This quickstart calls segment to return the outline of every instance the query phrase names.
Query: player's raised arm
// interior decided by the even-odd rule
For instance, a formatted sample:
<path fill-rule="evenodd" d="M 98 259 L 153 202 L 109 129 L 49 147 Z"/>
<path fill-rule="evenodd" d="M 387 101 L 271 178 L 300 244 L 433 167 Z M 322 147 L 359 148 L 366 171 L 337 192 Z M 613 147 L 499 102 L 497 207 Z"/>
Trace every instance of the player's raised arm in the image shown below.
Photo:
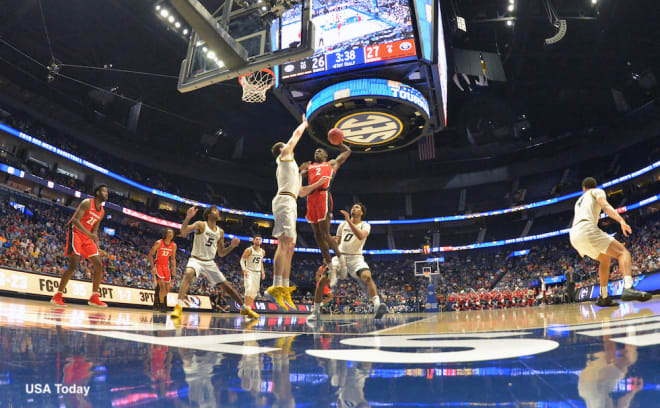
<path fill-rule="evenodd" d="M 194 223 L 189 225 L 190 220 L 195 216 L 198 211 L 198 207 L 194 206 L 188 209 L 180 230 L 180 235 L 184 237 L 188 235 L 193 231 L 197 233 L 203 232 L 203 223 L 198 221 Z"/>
<path fill-rule="evenodd" d="M 301 123 L 294 131 L 291 137 L 281 150 L 280 157 L 284 160 L 290 159 L 297 144 L 308 126 L 308 123 L 305 114 L 303 114 Z"/>
<path fill-rule="evenodd" d="M 347 224 L 350 228 L 357 239 L 362 241 L 362 240 L 366 239 L 370 232 L 370 231 L 366 230 L 363 230 L 357 227 L 352 221 L 350 215 L 347 211 L 343 210 L 339 210 L 344 216 Z"/>
<path fill-rule="evenodd" d="M 343 143 L 338 147 L 343 151 L 334 159 L 329 161 L 334 170 L 337 171 L 339 167 L 345 163 L 350 156 L 352 152 L 349 146 L 344 143 Z"/>
<path fill-rule="evenodd" d="M 606 198 L 605 194 L 598 194 L 596 200 L 600 206 L 603 211 L 611 218 L 619 223 L 623 232 L 624 236 L 628 236 L 632 231 L 630 226 L 626 222 L 624 218 L 619 215 L 616 211 L 609 203 Z"/>

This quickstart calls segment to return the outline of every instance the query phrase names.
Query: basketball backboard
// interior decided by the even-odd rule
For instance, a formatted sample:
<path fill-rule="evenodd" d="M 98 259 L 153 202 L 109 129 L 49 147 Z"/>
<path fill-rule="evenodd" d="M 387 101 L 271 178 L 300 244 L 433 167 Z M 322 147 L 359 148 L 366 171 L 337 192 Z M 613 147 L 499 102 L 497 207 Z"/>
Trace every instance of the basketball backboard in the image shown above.
<path fill-rule="evenodd" d="M 171 3 L 181 17 L 191 26 L 186 57 L 182 62 L 177 87 L 180 92 L 187 92 L 240 76 L 251 72 L 306 58 L 314 53 L 314 27 L 311 21 L 311 0 L 302 0 L 300 43 L 281 48 L 278 27 L 280 15 L 298 3 L 291 0 L 223 0 L 218 2 L 216 11 L 212 14 L 199 0 L 171 0 Z"/>

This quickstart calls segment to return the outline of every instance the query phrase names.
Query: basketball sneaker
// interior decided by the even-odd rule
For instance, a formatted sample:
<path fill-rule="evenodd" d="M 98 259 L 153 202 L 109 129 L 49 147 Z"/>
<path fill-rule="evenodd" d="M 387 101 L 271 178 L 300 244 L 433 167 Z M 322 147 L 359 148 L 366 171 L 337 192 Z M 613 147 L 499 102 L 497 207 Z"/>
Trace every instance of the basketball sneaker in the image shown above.
<path fill-rule="evenodd" d="M 374 318 L 377 319 L 381 319 L 384 315 L 388 313 L 388 311 L 387 307 L 384 303 L 380 303 L 378 307 L 376 309 Z"/>
<path fill-rule="evenodd" d="M 276 286 L 270 286 L 265 292 L 264 296 L 269 300 L 277 305 L 280 310 L 284 311 L 288 311 L 289 309 L 284 301 L 283 294 L 283 287 L 279 286 L 275 287 Z"/>
<path fill-rule="evenodd" d="M 600 307 L 607 307 L 616 306 L 620 305 L 618 303 L 613 301 L 610 297 L 603 298 L 602 296 L 599 296 L 596 302 L 596 305 Z"/>
<path fill-rule="evenodd" d="M 107 307 L 106 303 L 100 300 L 99 295 L 98 293 L 94 293 L 89 299 L 88 301 L 88 305 L 96 307 Z"/>
<path fill-rule="evenodd" d="M 58 292 L 51 298 L 50 302 L 59 306 L 67 306 L 63 299 L 63 294 L 62 292 Z"/>
<path fill-rule="evenodd" d="M 646 292 L 640 291 L 633 288 L 624 288 L 622 293 L 621 300 L 626 301 L 636 300 L 637 301 L 647 301 L 651 299 L 652 295 Z"/>
<path fill-rule="evenodd" d="M 348 271 L 346 257 L 344 256 L 340 256 L 342 257 L 338 257 L 339 263 L 338 271 L 337 271 L 339 280 L 340 279 L 346 279 L 348 275 Z"/>
<path fill-rule="evenodd" d="M 174 319 L 180 319 L 182 316 L 182 307 L 178 304 L 176 305 L 175 305 L 174 309 L 170 315 L 171 318 Z"/>
<path fill-rule="evenodd" d="M 295 291 L 297 287 L 293 286 L 292 286 L 287 288 L 283 288 L 282 292 L 283 294 L 283 299 L 287 307 L 291 310 L 296 310 L 296 307 L 294 301 L 292 300 L 291 293 Z"/>
<path fill-rule="evenodd" d="M 320 320 L 320 308 L 318 309 L 314 308 L 311 313 L 307 316 L 307 321 L 313 321 Z"/>
<path fill-rule="evenodd" d="M 333 289 L 337 282 L 337 272 L 338 266 L 335 262 L 331 262 L 327 269 L 328 273 L 328 277 L 329 281 L 328 285 Z"/>
<path fill-rule="evenodd" d="M 248 317 L 252 319 L 259 319 L 260 315 L 255 312 L 248 307 L 246 306 L 245 308 L 240 310 L 240 314 L 244 316 Z"/>
<path fill-rule="evenodd" d="M 161 303 L 159 307 L 159 312 L 163 313 L 167 313 L 168 308 L 167 308 L 166 304 L 162 303 Z"/>

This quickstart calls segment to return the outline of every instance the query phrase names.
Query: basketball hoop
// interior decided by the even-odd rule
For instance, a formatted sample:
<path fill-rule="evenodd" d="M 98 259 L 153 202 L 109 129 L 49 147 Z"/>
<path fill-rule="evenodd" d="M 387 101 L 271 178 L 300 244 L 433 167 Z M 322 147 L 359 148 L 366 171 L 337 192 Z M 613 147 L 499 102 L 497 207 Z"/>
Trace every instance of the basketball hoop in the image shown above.
<path fill-rule="evenodd" d="M 427 267 L 423 268 L 423 276 L 428 279 L 431 280 L 431 268 L 425 268 Z"/>
<path fill-rule="evenodd" d="M 242 101 L 250 103 L 263 103 L 266 99 L 266 92 L 274 85 L 275 79 L 275 73 L 269 69 L 261 69 L 261 70 L 239 76 L 238 80 L 243 89 Z"/>

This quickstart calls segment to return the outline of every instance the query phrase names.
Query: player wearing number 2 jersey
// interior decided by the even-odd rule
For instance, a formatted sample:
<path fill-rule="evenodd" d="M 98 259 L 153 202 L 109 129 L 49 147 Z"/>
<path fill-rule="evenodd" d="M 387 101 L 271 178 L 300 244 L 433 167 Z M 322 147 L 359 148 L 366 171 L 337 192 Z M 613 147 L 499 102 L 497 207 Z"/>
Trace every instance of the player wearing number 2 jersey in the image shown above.
<path fill-rule="evenodd" d="M 599 262 L 600 295 L 597 301 L 597 306 L 613 306 L 617 305 L 608 296 L 608 284 L 610 269 L 610 262 L 612 257 L 618 259 L 619 267 L 624 278 L 624 288 L 621 299 L 645 301 L 651 299 L 651 294 L 633 289 L 632 269 L 631 256 L 628 250 L 619 242 L 598 228 L 598 222 L 601 210 L 614 220 L 619 222 L 624 236 L 628 236 L 632 231 L 627 223 L 607 201 L 605 192 L 597 187 L 595 178 L 589 177 L 583 180 L 582 184 L 583 194 L 575 204 L 575 212 L 572 227 L 570 231 L 570 243 L 582 257 L 586 255 Z"/>
<path fill-rule="evenodd" d="M 93 198 L 84 199 L 79 205 L 71 219 L 67 224 L 67 230 L 65 254 L 68 258 L 69 264 L 62 277 L 57 292 L 50 302 L 62 306 L 66 305 L 63 299 L 63 294 L 68 282 L 78 267 L 81 257 L 89 260 L 92 264 L 94 271 L 92 289 L 92 294 L 87 303 L 92 306 L 103 307 L 108 307 L 99 297 L 100 284 L 103 272 L 103 267 L 98 246 L 98 230 L 104 215 L 103 203 L 108 200 L 108 188 L 104 185 L 100 185 L 95 188 Z"/>
<path fill-rule="evenodd" d="M 253 246 L 246 248 L 241 258 L 240 263 L 244 279 L 244 294 L 245 304 L 250 307 L 258 294 L 261 279 L 265 279 L 265 275 L 263 265 L 263 259 L 265 255 L 265 250 L 261 248 L 262 238 L 260 235 L 255 235 L 252 239 Z"/>
<path fill-rule="evenodd" d="M 366 207 L 361 203 L 357 203 L 352 206 L 350 215 L 347 211 L 341 210 L 346 220 L 338 227 L 336 237 L 339 242 L 339 248 L 346 259 L 348 274 L 366 289 L 373 302 L 375 318 L 380 319 L 387 311 L 386 305 L 380 302 L 377 288 L 372 278 L 370 269 L 362 254 L 363 247 L 370 232 L 370 225 L 362 219 L 366 212 Z M 326 275 L 320 279 L 316 289 L 315 295 L 314 306 L 312 313 L 308 318 L 309 321 L 319 320 L 320 316 L 320 306 L 323 294 L 323 288 L 329 279 Z M 332 260 L 336 268 L 338 261 L 336 256 Z"/>
<path fill-rule="evenodd" d="M 240 296 L 232 285 L 226 279 L 215 262 L 216 255 L 223 257 L 230 253 L 240 242 L 238 238 L 232 239 L 230 246 L 225 248 L 224 241 L 224 231 L 216 224 L 220 216 L 219 209 L 213 205 L 205 209 L 203 213 L 203 221 L 198 221 L 189 225 L 190 220 L 198 211 L 197 207 L 189 207 L 180 231 L 181 236 L 185 237 L 194 231 L 193 248 L 181 282 L 177 304 L 171 314 L 172 319 L 180 319 L 182 315 L 182 310 L 188 289 L 194 277 L 198 277 L 200 274 L 205 275 L 213 286 L 220 286 L 241 307 L 240 314 L 256 319 L 260 316 L 244 304 Z"/>

